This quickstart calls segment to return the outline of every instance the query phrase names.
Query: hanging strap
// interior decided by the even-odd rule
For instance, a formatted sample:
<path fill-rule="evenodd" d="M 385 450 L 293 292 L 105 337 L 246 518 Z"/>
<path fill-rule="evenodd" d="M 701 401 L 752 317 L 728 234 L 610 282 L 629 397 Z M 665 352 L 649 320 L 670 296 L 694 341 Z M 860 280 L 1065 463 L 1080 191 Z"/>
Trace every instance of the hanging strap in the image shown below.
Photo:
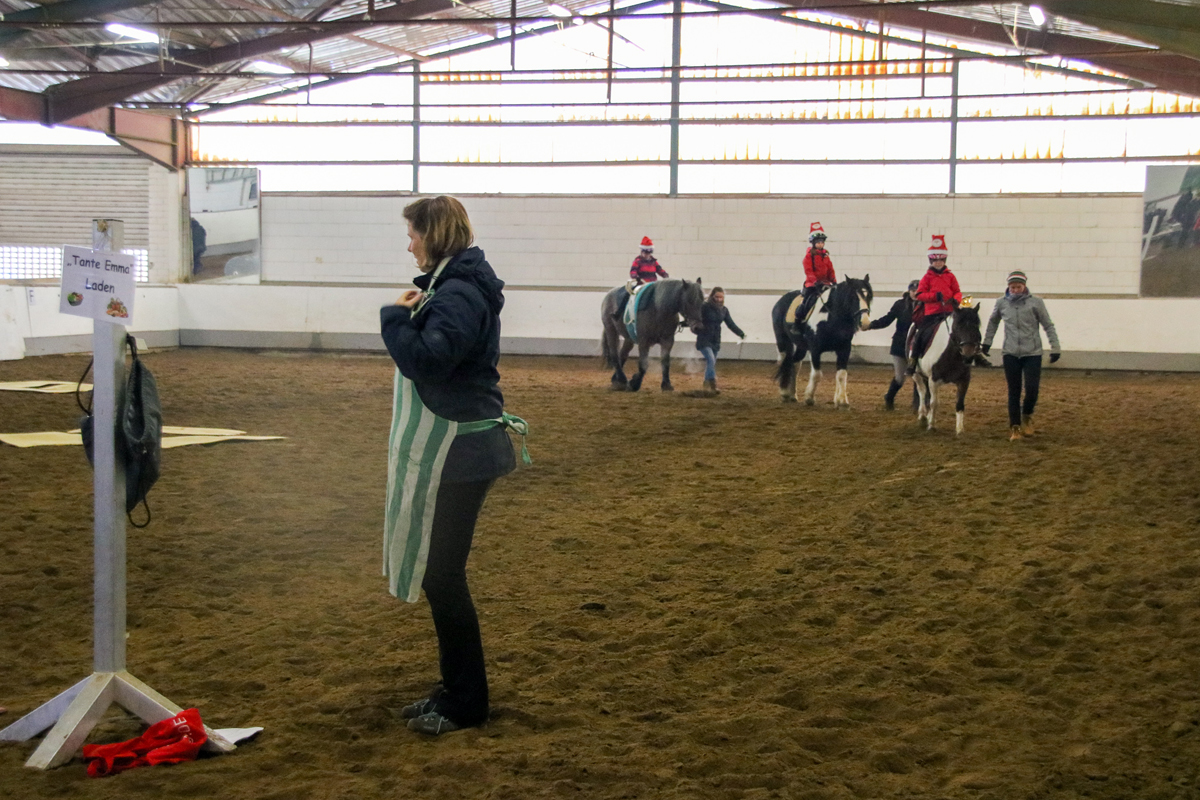
<path fill-rule="evenodd" d="M 529 424 L 523 419 L 505 412 L 498 418 L 475 421 L 458 424 L 457 433 L 461 435 L 476 433 L 488 430 L 500 425 L 504 426 L 509 430 L 521 436 L 521 452 L 522 462 L 527 465 L 531 465 L 532 461 L 528 452 L 526 440 L 529 432 Z"/>
<path fill-rule="evenodd" d="M 444 269 L 451 259 L 450 257 L 446 257 L 441 260 L 439 264 L 432 274 L 428 289 L 423 293 L 422 297 L 413 310 L 413 317 L 435 296 L 436 292 L 435 288 L 437 281 Z"/>

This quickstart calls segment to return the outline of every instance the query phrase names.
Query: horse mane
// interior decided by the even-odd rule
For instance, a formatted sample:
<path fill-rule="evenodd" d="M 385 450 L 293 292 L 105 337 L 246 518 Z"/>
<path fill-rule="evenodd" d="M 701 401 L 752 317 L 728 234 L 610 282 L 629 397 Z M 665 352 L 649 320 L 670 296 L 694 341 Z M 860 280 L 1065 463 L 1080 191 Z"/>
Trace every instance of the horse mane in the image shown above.
<path fill-rule="evenodd" d="M 858 310 L 858 292 L 865 289 L 868 305 L 873 298 L 873 292 L 869 282 L 861 279 L 847 278 L 841 283 L 836 285 L 828 301 L 830 319 L 852 317 Z"/>

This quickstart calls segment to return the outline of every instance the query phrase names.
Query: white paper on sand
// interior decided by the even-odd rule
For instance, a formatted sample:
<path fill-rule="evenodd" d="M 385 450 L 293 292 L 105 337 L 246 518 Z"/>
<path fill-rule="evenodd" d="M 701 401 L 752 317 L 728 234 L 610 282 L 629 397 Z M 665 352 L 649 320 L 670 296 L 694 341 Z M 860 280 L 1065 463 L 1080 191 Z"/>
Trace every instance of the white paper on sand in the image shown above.
<path fill-rule="evenodd" d="M 264 730 L 263 727 L 249 727 L 247 728 L 233 728 L 215 729 L 214 732 L 230 742 L 236 744 L 255 736 Z"/>
<path fill-rule="evenodd" d="M 79 432 L 42 432 L 38 433 L 8 434 L 0 434 L 0 442 L 13 446 L 23 448 L 39 446 L 82 445 L 82 439 Z"/>
<path fill-rule="evenodd" d="M 77 384 L 73 382 L 53 381 L 16 381 L 12 382 L 0 382 L 0 391 L 23 391 L 59 394 L 71 393 L 75 391 Z M 79 388 L 81 392 L 91 392 L 93 387 L 91 384 L 82 384 Z"/>
<path fill-rule="evenodd" d="M 210 444 L 228 441 L 262 441 L 286 438 L 281 436 L 261 436 L 247 435 L 244 431 L 233 429 L 164 426 L 162 445 L 164 449 L 196 444 Z M 49 432 L 6 434 L 0 434 L 0 443 L 22 448 L 42 446 L 82 445 L 82 438 L 79 429 L 66 432 Z"/>

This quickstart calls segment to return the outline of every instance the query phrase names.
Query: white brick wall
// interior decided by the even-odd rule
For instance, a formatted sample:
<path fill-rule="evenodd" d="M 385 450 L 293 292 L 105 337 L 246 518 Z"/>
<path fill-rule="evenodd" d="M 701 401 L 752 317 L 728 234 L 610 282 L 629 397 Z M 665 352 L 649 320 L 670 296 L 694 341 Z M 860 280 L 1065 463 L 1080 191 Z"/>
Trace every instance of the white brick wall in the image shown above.
<path fill-rule="evenodd" d="M 670 273 L 735 290 L 773 292 L 799 287 L 803 280 L 801 264 L 810 222 L 819 220 L 830 236 L 828 244 L 838 275 L 861 276 L 868 272 L 878 293 L 896 292 L 924 272 L 931 233 L 946 233 L 952 267 L 967 293 L 995 292 L 1011 269 L 1024 268 L 1037 292 L 1100 296 L 1138 292 L 1141 198 L 1135 195 L 1090 196 L 850 197 L 634 197 L 460 196 L 472 218 L 478 242 L 499 274 L 513 286 L 607 287 L 623 281 L 642 235 L 653 237 L 659 259 Z M 414 276 L 401 210 L 413 198 L 403 195 L 269 194 L 264 197 L 264 278 L 270 281 L 405 284 Z"/>

